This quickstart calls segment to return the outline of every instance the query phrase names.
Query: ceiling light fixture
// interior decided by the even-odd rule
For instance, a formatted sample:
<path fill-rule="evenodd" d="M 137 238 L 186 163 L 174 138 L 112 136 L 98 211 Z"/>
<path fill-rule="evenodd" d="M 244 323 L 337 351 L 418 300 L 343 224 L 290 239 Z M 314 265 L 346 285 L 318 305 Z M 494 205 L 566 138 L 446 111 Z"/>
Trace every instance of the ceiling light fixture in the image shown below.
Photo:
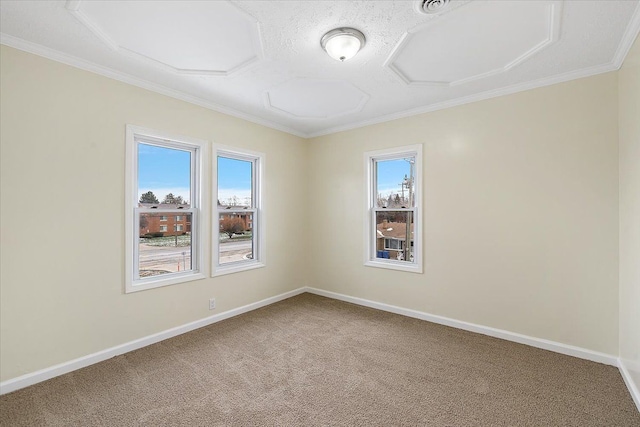
<path fill-rule="evenodd" d="M 342 61 L 348 60 L 357 54 L 358 52 L 365 44 L 366 39 L 363 33 L 353 28 L 337 28 L 326 33 L 321 40 L 321 45 L 328 55 L 337 60 Z"/>

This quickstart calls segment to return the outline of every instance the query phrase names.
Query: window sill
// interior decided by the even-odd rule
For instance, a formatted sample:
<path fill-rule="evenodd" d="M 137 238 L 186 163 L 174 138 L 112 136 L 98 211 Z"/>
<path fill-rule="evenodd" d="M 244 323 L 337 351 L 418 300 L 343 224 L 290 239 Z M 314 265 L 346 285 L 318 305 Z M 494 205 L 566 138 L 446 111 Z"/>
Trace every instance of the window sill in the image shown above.
<path fill-rule="evenodd" d="M 365 266 L 379 268 L 402 271 L 421 274 L 423 273 L 422 265 L 412 264 L 407 265 L 401 261 L 387 261 L 369 260 L 364 263 Z"/>
<path fill-rule="evenodd" d="M 215 268 L 212 277 L 215 277 L 224 275 L 231 274 L 254 269 L 265 267 L 265 264 L 262 262 L 255 261 L 253 262 L 243 262 L 236 264 L 231 264 L 223 266 L 219 266 Z"/>
<path fill-rule="evenodd" d="M 207 277 L 203 274 L 198 272 L 193 273 L 186 273 L 183 275 L 175 275 L 171 277 L 147 281 L 140 281 L 130 284 L 126 284 L 125 293 L 131 293 L 151 289 L 187 282 L 197 280 L 205 279 Z"/>

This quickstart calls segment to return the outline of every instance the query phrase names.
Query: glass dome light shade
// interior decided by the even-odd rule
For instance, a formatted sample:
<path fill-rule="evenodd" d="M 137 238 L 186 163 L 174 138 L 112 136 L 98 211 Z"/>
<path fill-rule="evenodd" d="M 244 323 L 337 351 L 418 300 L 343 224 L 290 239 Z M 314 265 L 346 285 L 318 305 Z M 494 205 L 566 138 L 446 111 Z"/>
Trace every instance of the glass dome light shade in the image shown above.
<path fill-rule="evenodd" d="M 339 28 L 326 33 L 321 40 L 321 45 L 328 55 L 337 60 L 342 61 L 348 60 L 357 54 L 360 49 L 365 45 L 365 37 L 360 31 L 349 28 Z"/>

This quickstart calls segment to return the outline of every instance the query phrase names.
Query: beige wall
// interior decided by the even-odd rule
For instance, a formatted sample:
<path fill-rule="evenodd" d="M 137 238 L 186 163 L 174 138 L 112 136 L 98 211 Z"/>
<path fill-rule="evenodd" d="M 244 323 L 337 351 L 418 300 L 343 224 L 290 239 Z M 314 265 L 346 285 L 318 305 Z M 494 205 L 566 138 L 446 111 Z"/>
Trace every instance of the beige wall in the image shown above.
<path fill-rule="evenodd" d="M 218 313 L 306 285 L 618 355 L 618 73 L 610 73 L 328 136 L 308 141 L 2 46 L 1 55 L 1 249 L 0 364 L 2 381 L 211 315 L 207 299 L 216 297 Z M 124 125 L 128 123 L 267 153 L 266 187 L 268 254 L 267 268 L 125 295 L 123 291 L 124 249 Z M 363 266 L 364 151 L 418 143 L 424 144 L 425 274 L 383 270 Z M 633 130 L 632 107 L 621 97 L 620 137 Z M 620 81 L 621 88 L 638 83 L 629 76 Z M 621 321 L 621 352 L 625 347 L 625 324 Z M 623 166 L 623 171 L 638 168 L 637 163 Z M 623 149 L 638 149 L 630 141 Z M 68 229 L 94 231 L 69 233 Z"/>
<path fill-rule="evenodd" d="M 313 139 L 311 143 L 310 223 L 323 225 L 311 231 L 312 284 L 323 289 L 586 348 L 614 355 L 618 352 L 618 178 L 617 73 L 610 73 Z M 363 263 L 363 229 L 365 184 L 363 155 L 365 151 L 419 143 L 424 144 L 424 275 L 365 267 Z"/>
<path fill-rule="evenodd" d="M 636 388 L 640 391 L 640 39 L 637 39 L 619 74 L 619 121 L 620 143 L 620 357 L 635 382 Z"/>
<path fill-rule="evenodd" d="M 287 202 L 301 200 L 305 195 L 307 146 L 302 139 L 9 48 L 1 46 L 1 220 L 2 238 L 1 255 L 0 357 L 1 377 L 3 381 L 199 319 L 304 286 L 304 253 L 289 236 L 302 236 L 309 227 L 304 217 Z M 125 127 L 128 123 L 263 152 L 267 154 L 266 187 L 268 255 L 266 268 L 125 295 L 123 291 L 124 264 L 124 181 Z M 216 297 L 217 311 L 208 311 L 209 297 Z"/>

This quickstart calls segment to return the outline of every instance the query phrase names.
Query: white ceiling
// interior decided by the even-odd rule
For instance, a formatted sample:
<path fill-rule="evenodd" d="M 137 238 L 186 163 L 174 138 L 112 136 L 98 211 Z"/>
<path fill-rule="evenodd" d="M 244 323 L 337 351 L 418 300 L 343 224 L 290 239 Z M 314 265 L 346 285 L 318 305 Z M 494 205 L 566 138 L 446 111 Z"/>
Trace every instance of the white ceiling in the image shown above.
<path fill-rule="evenodd" d="M 436 16 L 418 12 L 418 1 L 279 1 L 257 0 L 209 1 L 0 1 L 0 42 L 12 46 L 158 92 L 305 137 L 321 135 L 618 69 L 640 30 L 639 0 L 577 1 L 514 1 L 454 0 Z M 366 35 L 366 46 L 355 58 L 343 63 L 333 60 L 319 47 L 322 35 L 335 27 L 354 26 Z"/>

